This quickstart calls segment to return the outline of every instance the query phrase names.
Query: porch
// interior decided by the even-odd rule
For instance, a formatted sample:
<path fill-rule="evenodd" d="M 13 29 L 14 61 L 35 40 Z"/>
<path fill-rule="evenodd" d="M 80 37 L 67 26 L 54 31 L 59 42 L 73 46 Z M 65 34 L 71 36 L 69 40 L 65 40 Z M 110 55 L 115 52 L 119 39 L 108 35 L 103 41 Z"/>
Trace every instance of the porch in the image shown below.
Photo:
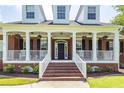
<path fill-rule="evenodd" d="M 39 63 L 39 69 L 40 67 L 39 74 L 40 72 L 39 77 L 42 77 L 48 65 L 53 59 L 56 60 L 71 60 L 76 64 L 78 68 L 86 79 L 87 75 L 86 68 L 86 65 L 88 63 L 106 63 L 111 64 L 109 63 L 114 63 L 118 64 L 119 60 L 119 33 L 114 31 L 112 33 L 111 31 L 109 32 L 103 33 L 105 32 L 77 32 L 70 31 L 65 32 L 59 31 L 61 32 L 30 32 L 26 31 L 28 32 L 3 32 L 3 62 L 6 63 Z M 60 46 L 61 44 L 61 48 Z"/>

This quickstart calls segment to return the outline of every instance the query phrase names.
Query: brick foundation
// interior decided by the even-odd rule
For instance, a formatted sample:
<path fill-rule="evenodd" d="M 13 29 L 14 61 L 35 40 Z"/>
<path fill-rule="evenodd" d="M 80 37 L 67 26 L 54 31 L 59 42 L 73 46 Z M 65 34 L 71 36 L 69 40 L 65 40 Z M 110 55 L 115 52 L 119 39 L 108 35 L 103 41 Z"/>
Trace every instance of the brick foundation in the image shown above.
<path fill-rule="evenodd" d="M 118 64 L 114 63 L 88 63 L 87 66 L 92 66 L 90 67 L 95 66 L 97 66 L 103 69 L 106 69 L 108 67 L 112 67 L 112 71 L 114 72 L 118 72 Z"/>
<path fill-rule="evenodd" d="M 10 64 L 15 66 L 15 71 L 17 72 L 21 72 L 21 68 L 25 66 L 31 66 L 33 68 L 37 65 L 39 65 L 37 63 L 33 64 L 28 64 L 24 63 L 26 64 Z M 9 64 L 3 64 L 3 68 L 7 65 Z"/>

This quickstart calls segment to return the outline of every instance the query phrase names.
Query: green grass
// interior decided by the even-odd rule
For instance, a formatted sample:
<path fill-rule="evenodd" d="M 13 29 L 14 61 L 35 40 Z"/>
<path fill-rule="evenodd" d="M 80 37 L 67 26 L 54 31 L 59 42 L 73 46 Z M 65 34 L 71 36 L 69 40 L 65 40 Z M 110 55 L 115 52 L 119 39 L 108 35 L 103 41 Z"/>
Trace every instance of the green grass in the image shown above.
<path fill-rule="evenodd" d="M 106 77 L 94 78 L 90 78 L 89 77 L 88 82 L 91 88 L 124 88 L 124 76 L 108 76 Z"/>
<path fill-rule="evenodd" d="M 20 85 L 29 84 L 37 82 L 37 79 L 33 79 L 23 78 L 0 78 L 0 86 L 9 86 Z"/>

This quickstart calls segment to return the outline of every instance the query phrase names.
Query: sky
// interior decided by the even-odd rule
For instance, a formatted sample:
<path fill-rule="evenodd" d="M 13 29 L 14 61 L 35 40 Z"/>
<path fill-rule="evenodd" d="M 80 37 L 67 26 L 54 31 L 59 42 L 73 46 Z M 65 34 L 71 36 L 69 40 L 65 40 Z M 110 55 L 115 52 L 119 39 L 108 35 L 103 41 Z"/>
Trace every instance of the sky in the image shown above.
<path fill-rule="evenodd" d="M 3 22 L 10 22 L 17 21 L 21 21 L 22 17 L 21 14 L 22 16 L 22 6 L 17 5 L 19 6 L 14 5 L 10 5 L 8 6 L 0 6 L 0 20 Z M 109 23 L 110 23 L 113 18 L 117 15 L 117 13 L 113 6 L 109 6 L 105 5 L 106 6 L 100 6 L 100 22 Z M 43 5 L 43 10 L 44 8 L 45 15 L 47 19 L 47 20 L 51 20 L 53 18 L 52 13 L 52 9 L 50 5 Z M 77 14 L 79 7 L 79 5 L 72 5 L 70 13 L 70 20 L 74 20 Z"/>

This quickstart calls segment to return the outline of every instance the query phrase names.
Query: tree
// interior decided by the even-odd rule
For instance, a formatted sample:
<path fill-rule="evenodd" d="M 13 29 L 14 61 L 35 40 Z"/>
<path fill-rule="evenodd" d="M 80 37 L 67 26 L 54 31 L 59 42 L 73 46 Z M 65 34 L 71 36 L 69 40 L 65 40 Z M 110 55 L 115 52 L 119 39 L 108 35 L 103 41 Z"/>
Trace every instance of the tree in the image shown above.
<path fill-rule="evenodd" d="M 114 7 L 119 14 L 115 17 L 112 21 L 113 24 L 122 25 L 124 26 L 124 5 L 119 5 Z"/>

